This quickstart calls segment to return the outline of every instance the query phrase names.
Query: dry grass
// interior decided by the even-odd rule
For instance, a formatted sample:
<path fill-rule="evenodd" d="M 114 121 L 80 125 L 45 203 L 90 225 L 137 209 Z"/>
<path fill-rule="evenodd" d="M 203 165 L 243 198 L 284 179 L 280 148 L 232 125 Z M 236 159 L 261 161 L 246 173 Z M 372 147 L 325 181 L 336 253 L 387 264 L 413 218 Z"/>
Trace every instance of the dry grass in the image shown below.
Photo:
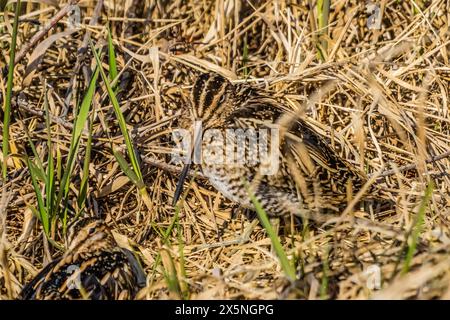
<path fill-rule="evenodd" d="M 44 114 L 44 91 L 48 94 L 54 157 L 60 152 L 64 160 L 70 147 L 75 101 L 82 98 L 87 84 L 87 73 L 96 64 L 88 45 L 84 57 L 78 51 L 88 30 L 96 47 L 107 46 L 107 18 L 115 44 L 119 74 L 119 101 L 134 143 L 142 160 L 141 166 L 151 203 L 144 204 L 139 193 L 122 171 L 114 157 L 111 146 L 125 150 L 124 141 L 104 86 L 100 80 L 94 97 L 92 118 L 93 142 L 85 210 L 77 205 L 87 135 L 83 135 L 70 186 L 69 219 L 76 213 L 101 217 L 111 224 L 121 245 L 131 246 L 140 255 L 148 277 L 148 284 L 138 297 L 144 299 L 190 298 L 249 299 L 305 298 L 356 299 L 379 298 L 450 299 L 449 158 L 429 161 L 450 149 L 449 85 L 450 13 L 447 0 L 409 1 L 379 0 L 383 21 L 381 29 L 369 30 L 366 25 L 368 17 L 364 1 L 332 0 L 327 33 L 317 28 L 317 13 L 306 6 L 316 1 L 250 1 L 240 0 L 134 1 L 106 0 L 97 24 L 89 25 L 96 1 L 80 1 L 82 24 L 74 33 L 61 34 L 69 29 L 67 16 L 50 32 L 55 42 L 48 42 L 38 67 L 29 64 L 39 54 L 32 50 L 16 65 L 10 133 L 13 155 L 32 154 L 26 135 L 27 130 L 44 162 L 48 155 L 47 136 Z M 380 210 L 375 202 L 357 207 L 327 221 L 302 225 L 293 220 L 282 221 L 279 236 L 284 249 L 297 266 L 298 280 L 290 284 L 285 278 L 266 232 L 258 225 L 249 236 L 245 234 L 255 214 L 248 214 L 221 196 L 200 177 L 194 178 L 178 215 L 171 204 L 178 173 L 155 165 L 154 161 L 169 164 L 171 130 L 178 126 L 179 115 L 186 111 L 189 88 L 198 71 L 216 71 L 238 82 L 246 80 L 271 92 L 294 109 L 305 113 L 309 122 L 325 135 L 329 135 L 339 153 L 369 174 L 383 172 L 376 180 L 397 201 L 394 210 Z M 48 243 L 39 222 L 30 209 L 37 203 L 28 168 L 19 156 L 8 159 L 9 180 L 1 184 L 0 223 L 0 299 L 15 298 L 22 286 L 53 257 L 61 255 L 61 251 Z M 24 2 L 17 47 L 22 49 L 38 29 L 52 18 L 58 9 L 43 2 Z M 0 68 L 7 66 L 13 16 L 10 9 L 0 20 Z M 435 185 L 429 203 L 423 203 L 425 189 L 432 181 Z M 52 233 L 57 242 L 64 243 L 59 223 Z M 381 288 L 369 285 L 379 267 Z M 4 76 L 0 81 L 0 96 L 5 97 L 6 81 Z M 413 254 L 411 263 L 406 262 L 408 249 Z M 419 223 L 423 204 L 423 224 Z"/>

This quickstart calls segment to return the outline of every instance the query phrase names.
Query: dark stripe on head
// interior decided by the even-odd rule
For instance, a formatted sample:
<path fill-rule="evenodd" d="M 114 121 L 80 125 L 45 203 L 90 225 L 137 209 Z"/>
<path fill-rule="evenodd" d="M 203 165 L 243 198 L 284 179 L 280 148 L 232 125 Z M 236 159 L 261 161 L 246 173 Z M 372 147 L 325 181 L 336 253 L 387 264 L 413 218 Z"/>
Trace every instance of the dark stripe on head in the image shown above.
<path fill-rule="evenodd" d="M 212 103 L 214 99 L 217 95 L 222 89 L 223 86 L 226 81 L 223 77 L 217 74 L 213 75 L 207 83 L 205 99 L 203 104 L 205 109 L 209 107 Z"/>
<path fill-rule="evenodd" d="M 201 95 L 204 90 L 205 85 L 210 76 L 209 74 L 201 74 L 197 79 L 192 90 L 192 95 L 193 101 L 195 105 L 198 105 L 200 100 Z"/>

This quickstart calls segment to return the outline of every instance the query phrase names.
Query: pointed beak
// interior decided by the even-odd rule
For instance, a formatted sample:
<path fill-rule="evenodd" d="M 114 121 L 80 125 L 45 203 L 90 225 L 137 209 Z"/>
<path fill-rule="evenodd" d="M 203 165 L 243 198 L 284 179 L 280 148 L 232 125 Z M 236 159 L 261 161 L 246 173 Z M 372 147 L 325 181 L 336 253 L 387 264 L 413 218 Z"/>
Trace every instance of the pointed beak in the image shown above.
<path fill-rule="evenodd" d="M 191 166 L 192 160 L 196 155 L 197 150 L 199 150 L 202 135 L 201 134 L 201 129 L 202 131 L 201 124 L 200 126 L 196 126 L 194 129 L 194 140 L 195 140 L 193 148 L 189 151 L 187 160 L 179 177 L 179 178 L 174 195 L 173 201 L 172 202 L 172 206 L 175 206 L 180 198 L 180 197 L 183 192 L 183 187 Z"/>
<path fill-rule="evenodd" d="M 185 164 L 179 178 L 174 195 L 172 206 L 175 206 L 177 203 L 183 191 L 184 181 L 185 181 L 190 168 L 190 162 L 189 162 Z"/>

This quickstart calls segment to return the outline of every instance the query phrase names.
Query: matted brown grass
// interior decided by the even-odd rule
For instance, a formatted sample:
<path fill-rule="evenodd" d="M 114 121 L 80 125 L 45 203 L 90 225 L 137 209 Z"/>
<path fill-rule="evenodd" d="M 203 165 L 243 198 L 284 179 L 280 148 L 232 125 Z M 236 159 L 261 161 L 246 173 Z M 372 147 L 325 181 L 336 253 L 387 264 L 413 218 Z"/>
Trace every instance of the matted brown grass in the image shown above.
<path fill-rule="evenodd" d="M 43 116 L 43 93 L 47 89 L 52 120 L 52 139 L 62 155 L 66 155 L 70 142 L 75 97 L 82 96 L 86 85 L 86 72 L 96 63 L 90 49 L 81 60 L 78 50 L 88 29 L 96 46 L 106 45 L 108 19 L 111 26 L 121 76 L 119 100 L 141 160 L 141 165 L 151 201 L 151 211 L 144 205 L 136 189 L 122 172 L 110 148 L 124 148 L 124 142 L 101 80 L 94 100 L 93 151 L 89 172 L 88 215 L 101 217 L 111 225 L 121 245 L 131 247 L 140 256 L 147 275 L 147 286 L 138 294 L 140 299 L 182 298 L 180 292 L 192 299 L 285 299 L 450 298 L 449 178 L 450 160 L 443 155 L 450 149 L 449 80 L 449 6 L 447 1 L 378 1 L 382 16 L 382 29 L 369 29 L 366 24 L 369 17 L 364 1 L 336 0 L 332 2 L 328 30 L 318 30 L 314 1 L 254 1 L 236 0 L 198 1 L 105 1 L 97 24 L 88 25 L 97 1 L 86 0 L 79 3 L 82 18 L 80 27 L 69 35 L 60 34 L 48 47 L 34 73 L 29 65 L 33 50 L 16 66 L 10 151 L 15 154 L 31 153 L 26 136 L 26 127 L 43 159 L 47 158 L 47 130 Z M 171 204 L 180 168 L 154 164 L 170 164 L 171 130 L 179 126 L 178 117 L 187 110 L 189 89 L 198 72 L 216 71 L 236 82 L 246 81 L 271 92 L 290 107 L 304 113 L 309 123 L 330 138 L 337 152 L 370 175 L 382 173 L 376 180 L 396 201 L 395 209 L 379 210 L 376 202 L 358 206 L 324 222 L 311 222 L 306 225 L 289 218 L 281 222 L 279 237 L 289 257 L 296 260 L 299 281 L 291 284 L 286 280 L 266 233 L 259 225 L 248 235 L 249 226 L 255 217 L 224 198 L 199 176 L 194 178 L 180 209 L 179 220 L 166 241 L 163 234 L 175 220 L 175 210 Z M 40 224 L 30 209 L 36 201 L 27 167 L 17 156 L 8 162 L 9 180 L 1 185 L 0 225 L 0 299 L 14 299 L 23 287 L 49 260 L 63 253 L 46 241 Z M 58 9 L 47 1 L 24 3 L 18 39 L 20 50 L 38 29 L 52 18 Z M 436 186 L 427 207 L 409 272 L 401 274 L 426 187 L 432 180 Z M 0 21 L 0 68 L 7 65 L 13 15 L 9 10 Z M 77 199 L 86 140 L 83 139 L 71 185 L 71 199 Z M 67 16 L 49 33 L 55 35 L 70 28 Z M 180 290 L 168 285 L 166 274 L 175 274 Z M 0 95 L 5 96 L 6 78 L 0 80 Z M 319 43 L 327 43 L 321 59 L 317 49 Z M 64 242 L 58 228 L 54 236 L 57 241 Z M 78 62 L 83 67 L 75 76 L 74 69 Z M 68 88 L 74 92 L 66 104 Z M 379 269 L 380 287 L 376 280 Z"/>

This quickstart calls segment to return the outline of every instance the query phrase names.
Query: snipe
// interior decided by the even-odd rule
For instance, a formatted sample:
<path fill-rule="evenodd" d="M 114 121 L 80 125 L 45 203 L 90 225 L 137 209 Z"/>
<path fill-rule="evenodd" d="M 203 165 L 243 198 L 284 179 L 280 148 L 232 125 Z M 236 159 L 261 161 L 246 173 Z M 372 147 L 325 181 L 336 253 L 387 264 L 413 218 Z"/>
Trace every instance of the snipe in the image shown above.
<path fill-rule="evenodd" d="M 145 276 L 138 262 L 131 252 L 118 246 L 106 224 L 99 220 L 93 221 L 81 220 L 82 227 L 78 226 L 73 228 L 76 233 L 70 243 L 68 250 L 62 257 L 51 262 L 35 276 L 33 280 L 25 286 L 20 294 L 18 299 L 33 300 L 56 300 L 85 299 L 100 300 L 123 299 L 132 299 L 139 289 L 145 285 Z"/>
<path fill-rule="evenodd" d="M 200 123 L 203 131 L 201 142 L 202 150 L 201 169 L 212 185 L 226 197 L 248 208 L 253 208 L 248 191 L 252 192 L 269 215 L 276 216 L 290 214 L 299 215 L 312 209 L 337 208 L 362 187 L 367 180 L 366 176 L 339 155 L 331 146 L 330 142 L 316 131 L 304 120 L 298 117 L 282 104 L 262 91 L 247 85 L 235 85 L 220 75 L 213 73 L 199 75 L 192 89 L 190 117 L 192 122 Z M 182 189 L 183 181 L 189 168 L 189 162 L 183 170 L 174 198 L 174 204 L 178 201 Z M 282 116 L 290 113 L 295 120 L 290 122 L 287 127 L 283 126 Z M 262 157 L 261 151 L 264 147 L 266 151 L 275 149 L 275 153 L 269 151 L 269 157 Z M 234 152 L 231 158 L 227 152 L 229 144 Z M 247 158 L 242 162 L 242 152 L 236 151 L 241 147 Z M 374 188 L 368 190 L 373 193 Z"/>

